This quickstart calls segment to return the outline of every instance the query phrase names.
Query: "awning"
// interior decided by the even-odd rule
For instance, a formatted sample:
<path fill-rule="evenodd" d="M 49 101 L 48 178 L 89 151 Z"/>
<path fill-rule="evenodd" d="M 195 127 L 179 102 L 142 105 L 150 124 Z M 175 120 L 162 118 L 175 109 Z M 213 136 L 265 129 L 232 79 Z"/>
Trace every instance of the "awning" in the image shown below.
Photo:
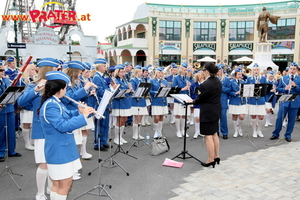
<path fill-rule="evenodd" d="M 174 48 L 164 48 L 166 49 L 162 49 L 160 52 L 160 54 L 167 55 L 181 55 L 181 52 L 178 50 Z"/>
<path fill-rule="evenodd" d="M 192 53 L 194 54 L 192 55 L 216 55 L 215 51 L 211 50 L 213 49 L 204 48 L 200 48 L 202 49 L 198 49 Z"/>
<path fill-rule="evenodd" d="M 243 49 L 237 48 L 239 49 L 235 49 L 229 52 L 229 55 L 253 55 L 252 51 L 248 49 L 242 48 Z"/>
<path fill-rule="evenodd" d="M 290 50 L 292 49 L 284 48 L 273 48 L 275 49 L 271 49 L 271 53 L 274 55 L 275 53 L 275 55 L 286 54 L 294 54 L 294 49 Z"/>

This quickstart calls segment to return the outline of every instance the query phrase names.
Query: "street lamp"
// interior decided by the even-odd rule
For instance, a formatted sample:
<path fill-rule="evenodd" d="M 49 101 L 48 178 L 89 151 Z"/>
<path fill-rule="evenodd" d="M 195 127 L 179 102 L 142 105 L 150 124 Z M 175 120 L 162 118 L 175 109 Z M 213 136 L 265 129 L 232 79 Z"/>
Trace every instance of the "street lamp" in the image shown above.
<path fill-rule="evenodd" d="M 69 52 L 66 53 L 69 54 L 69 61 L 71 61 L 71 56 L 72 54 L 71 49 L 72 41 L 70 35 L 68 39 L 69 45 Z"/>
<path fill-rule="evenodd" d="M 16 6 L 16 0 L 14 0 L 13 3 L 13 5 L 9 10 L 13 16 L 14 15 L 17 16 L 17 15 L 19 11 L 19 10 Z M 15 43 L 18 43 L 17 38 L 17 21 L 15 18 L 14 22 L 14 26 L 15 38 Z M 18 70 L 19 68 L 19 52 L 17 47 L 16 49 L 16 64 Z"/>

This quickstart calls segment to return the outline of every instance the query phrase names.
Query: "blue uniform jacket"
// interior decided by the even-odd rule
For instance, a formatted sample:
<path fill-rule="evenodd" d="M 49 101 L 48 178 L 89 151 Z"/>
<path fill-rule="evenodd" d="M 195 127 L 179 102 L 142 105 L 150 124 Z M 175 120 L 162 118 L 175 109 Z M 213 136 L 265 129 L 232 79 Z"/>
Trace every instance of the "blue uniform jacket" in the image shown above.
<path fill-rule="evenodd" d="M 181 75 L 177 75 L 174 79 L 172 86 L 172 87 L 185 88 L 183 87 L 187 86 L 187 81 L 189 81 L 190 82 L 187 76 L 186 75 L 184 79 Z M 189 90 L 183 90 L 185 91 L 180 91 L 179 94 L 185 94 L 189 95 Z M 181 103 L 175 99 L 174 98 L 174 103 Z"/>
<path fill-rule="evenodd" d="M 23 78 L 20 78 L 17 84 L 17 86 L 25 86 L 26 87 L 28 85 L 24 80 Z M 33 106 L 32 102 L 28 102 L 30 103 L 24 107 L 23 108 L 24 110 L 33 111 Z"/>
<path fill-rule="evenodd" d="M 45 135 L 45 156 L 47 164 L 63 164 L 71 162 L 79 158 L 79 156 L 74 137 L 72 131 L 87 125 L 87 121 L 83 114 L 79 114 L 77 110 L 69 111 L 57 97 L 51 97 L 45 101 L 40 110 L 40 116 L 43 134 Z"/>
<path fill-rule="evenodd" d="M 146 107 L 146 102 L 145 98 L 140 98 L 139 97 L 138 102 L 136 98 L 130 98 L 132 99 L 131 102 L 131 106 L 138 107 Z M 139 82 L 145 82 L 141 79 L 136 78 L 138 77 L 134 77 L 130 82 L 134 91 L 136 91 L 136 88 L 137 90 L 139 84 L 141 83 Z"/>
<path fill-rule="evenodd" d="M 199 91 L 200 87 L 200 83 L 198 82 L 196 82 L 192 84 L 190 88 L 190 91 L 191 97 L 193 100 L 197 98 L 196 97 L 200 94 L 200 89 Z M 194 108 L 200 108 L 201 104 L 197 104 L 199 105 L 194 105 Z"/>
<path fill-rule="evenodd" d="M 8 75 L 10 80 L 14 80 L 15 78 L 18 74 L 18 70 L 14 69 L 16 70 L 13 70 L 9 68 L 5 71 L 5 76 Z"/>
<path fill-rule="evenodd" d="M 132 101 L 129 93 L 126 93 L 125 98 L 117 99 L 113 99 L 113 106 L 112 104 L 113 109 L 130 109 L 131 107 L 131 101 Z M 115 80 L 116 84 L 120 84 L 120 88 L 118 89 L 122 90 L 127 89 L 125 90 L 129 89 L 128 82 L 124 79 L 116 78 Z"/>
<path fill-rule="evenodd" d="M 166 78 L 167 82 L 173 82 L 173 81 L 175 77 L 175 75 L 170 75 Z"/>
<path fill-rule="evenodd" d="M 238 84 L 237 79 L 231 79 L 230 82 L 230 93 L 229 91 L 230 96 L 229 101 L 229 105 L 242 105 L 246 104 L 246 98 L 244 97 L 240 97 L 239 95 L 241 94 L 235 94 L 240 90 L 240 86 L 242 86 Z M 241 80 L 240 84 L 244 83 L 245 82 Z"/>
<path fill-rule="evenodd" d="M 265 97 L 265 101 L 268 102 L 268 101 L 273 94 L 275 96 L 272 98 L 272 102 L 269 103 L 271 103 L 273 108 L 275 108 L 276 101 L 277 97 L 276 98 L 275 92 L 267 92 Z M 274 78 L 274 81 L 267 80 L 266 83 L 271 84 L 277 88 L 278 83 Z"/>
<path fill-rule="evenodd" d="M 10 83 L 9 79 L 5 78 L 2 78 L 2 84 L 0 86 L 0 97 L 4 91 L 5 91 L 7 87 L 9 87 L 11 83 Z M 0 114 L 4 114 L 14 112 L 14 108 L 12 104 L 9 104 L 5 105 L 5 109 L 4 106 L 0 112 Z"/>
<path fill-rule="evenodd" d="M 295 74 L 294 80 L 296 87 L 291 88 L 290 91 L 285 89 L 286 86 L 289 85 L 290 77 L 290 75 L 286 75 L 281 78 L 277 88 L 278 93 L 287 94 L 295 94 L 300 94 L 300 77 L 296 75 Z M 287 101 L 283 103 L 284 107 L 288 107 L 290 106 L 292 108 L 299 108 L 300 106 L 300 99 L 299 95 L 294 99 L 296 100 L 292 101 Z"/>
<path fill-rule="evenodd" d="M 231 89 L 231 83 L 229 78 L 228 77 L 224 77 L 222 81 L 221 80 L 222 86 L 221 100 L 222 108 L 224 109 L 228 109 L 229 106 L 228 105 L 229 94 Z"/>
<path fill-rule="evenodd" d="M 247 103 L 251 105 L 264 105 L 265 103 L 265 97 L 249 97 Z M 254 78 L 254 76 L 249 76 L 247 79 L 246 84 L 255 84 L 256 82 Z M 262 83 L 266 83 L 266 80 L 265 76 L 259 76 L 258 78 L 258 82 L 264 84 Z"/>
<path fill-rule="evenodd" d="M 168 85 L 166 80 L 161 80 L 161 84 L 158 79 L 150 79 L 150 84 L 151 82 L 152 86 L 150 90 L 150 94 L 152 102 L 151 103 L 152 106 L 167 106 L 167 101 L 166 97 L 154 97 L 158 91 L 161 86 L 161 85 L 162 84 L 166 86 Z"/>
<path fill-rule="evenodd" d="M 36 87 L 36 83 L 30 83 L 26 90 L 18 99 L 18 105 L 22 107 L 24 107 L 31 103 L 32 103 L 33 107 L 33 115 L 32 130 L 32 134 L 31 138 L 34 139 L 44 139 L 44 136 L 42 132 L 39 116 L 37 114 L 37 110 L 40 106 L 41 100 L 41 95 L 40 93 L 36 93 L 34 89 Z"/>
<path fill-rule="evenodd" d="M 82 100 L 90 94 L 83 88 L 81 84 L 77 85 L 73 86 L 75 87 L 67 86 L 67 91 L 65 95 L 71 98 L 76 101 L 80 101 Z M 64 104 L 69 110 L 76 110 L 78 109 L 78 105 L 74 103 L 66 98 L 63 97 L 61 100 Z"/>

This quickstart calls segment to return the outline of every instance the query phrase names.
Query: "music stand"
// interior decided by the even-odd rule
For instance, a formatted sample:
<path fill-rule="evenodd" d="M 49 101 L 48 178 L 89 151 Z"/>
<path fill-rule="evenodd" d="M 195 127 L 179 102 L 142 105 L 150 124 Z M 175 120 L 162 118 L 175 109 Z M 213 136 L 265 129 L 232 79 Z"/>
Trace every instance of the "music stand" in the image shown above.
<path fill-rule="evenodd" d="M 257 99 L 260 97 L 266 96 L 267 90 L 269 84 L 241 84 L 241 91 L 240 96 L 241 98 L 246 97 L 254 97 Z M 256 149 L 257 147 L 253 142 L 250 137 L 248 133 L 249 133 L 249 129 L 251 126 L 250 122 L 250 117 L 248 113 L 248 124 L 249 122 L 248 128 L 245 132 L 245 134 L 243 137 L 243 139 L 237 140 L 235 142 L 241 141 L 245 139 L 247 139 Z"/>
<path fill-rule="evenodd" d="M 176 86 L 177 87 L 172 87 L 172 84 L 170 86 L 171 88 L 169 94 L 168 93 L 167 97 L 172 97 L 171 94 L 179 94 L 181 90 L 181 88 L 180 88 Z M 175 131 L 175 128 L 174 128 L 172 123 L 169 123 L 173 131 Z M 169 122 L 173 121 L 172 120 L 172 119 L 170 116 L 170 121 Z M 169 85 L 170 81 L 169 83 L 168 81 L 168 87 Z M 174 82 L 170 82 L 172 83 Z"/>
<path fill-rule="evenodd" d="M 276 101 L 280 103 L 278 104 L 281 104 L 287 101 L 294 101 L 295 99 L 298 95 L 299 94 L 278 94 L 280 95 L 275 95 L 272 97 L 270 97 L 269 101 L 273 101 L 273 98 L 277 97 L 276 100 Z M 270 144 L 269 145 L 269 146 L 274 145 L 280 144 L 280 142 L 285 143 L 287 143 L 284 138 L 284 133 L 281 138 L 280 136 L 278 140 L 276 143 Z M 283 107 L 282 118 L 284 121 L 284 109 Z M 282 105 L 278 105 L 280 106 Z"/>
<path fill-rule="evenodd" d="M 194 104 L 192 103 L 188 103 L 188 100 L 193 101 L 188 95 L 184 94 L 171 94 L 172 98 L 173 97 L 180 102 L 185 106 L 185 120 L 184 137 L 184 142 L 183 151 L 171 159 L 174 160 L 176 158 L 180 158 L 186 160 L 184 159 L 193 158 L 196 160 L 201 163 L 204 163 L 198 159 L 190 154 L 190 152 L 189 154 L 187 149 L 186 151 L 186 140 L 187 122 L 187 113 L 188 105 Z M 188 158 L 186 155 L 186 153 L 189 156 Z M 180 157 L 181 156 L 183 157 Z"/>
<path fill-rule="evenodd" d="M 14 104 L 18 98 L 22 95 L 24 88 L 23 86 L 11 86 L 7 88 L 6 89 L 2 94 L 0 98 L 0 105 Z M 6 154 L 6 164 L 5 168 L 0 175 L 0 178 L 6 175 L 9 175 L 10 177 L 19 189 L 20 191 L 21 189 L 17 183 L 14 179 L 12 175 L 15 175 L 22 176 L 21 174 L 17 174 L 13 172 L 9 164 L 8 147 L 8 136 L 7 117 L 7 112 L 5 115 L 5 127 L 4 125 L 5 130 L 6 144 L 6 150 L 5 148 Z M 6 109 L 6 107 L 3 108 Z"/>
<path fill-rule="evenodd" d="M 148 94 L 153 84 L 149 83 L 140 82 L 137 88 L 132 97 L 133 98 L 135 98 L 138 103 L 138 107 L 140 107 L 139 104 L 140 104 L 140 100 L 141 98 L 145 98 Z M 138 147 L 138 148 L 142 146 L 146 145 L 150 148 L 152 147 L 143 140 L 145 139 L 140 139 L 140 124 L 138 124 L 138 136 L 130 146 L 126 152 L 127 154 L 132 147 L 133 146 Z M 140 141 L 144 143 L 140 146 L 139 147 L 139 143 Z M 139 114 L 139 108 L 138 109 L 138 116 Z"/>

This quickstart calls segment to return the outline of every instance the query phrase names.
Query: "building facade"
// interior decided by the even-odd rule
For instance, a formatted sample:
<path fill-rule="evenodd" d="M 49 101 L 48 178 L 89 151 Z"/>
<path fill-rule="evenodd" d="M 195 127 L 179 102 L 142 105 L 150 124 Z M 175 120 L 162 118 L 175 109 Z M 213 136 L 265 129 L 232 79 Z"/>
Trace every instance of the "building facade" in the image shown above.
<path fill-rule="evenodd" d="M 235 60 L 243 56 L 254 58 L 257 43 L 259 42 L 259 32 L 257 28 L 257 23 L 258 17 L 263 7 L 266 7 L 268 12 L 273 15 L 280 16 L 277 25 L 269 23 L 267 41 L 272 44 L 272 60 L 282 70 L 293 61 L 299 62 L 299 38 L 300 30 L 299 25 L 300 15 L 300 1 L 290 1 L 260 4 L 234 5 L 210 6 L 186 5 L 173 5 L 144 3 L 138 7 L 133 20 L 125 24 L 117 26 L 115 34 L 114 43 L 110 46 L 99 47 L 105 51 L 105 57 L 110 61 L 110 65 L 114 65 L 118 63 L 131 62 L 133 66 L 137 64 L 146 65 L 151 64 L 157 66 L 165 66 L 173 62 L 177 63 L 186 62 L 192 65 L 199 59 L 208 56 L 216 59 L 218 63 L 224 63 L 230 65 L 235 64 Z"/>

